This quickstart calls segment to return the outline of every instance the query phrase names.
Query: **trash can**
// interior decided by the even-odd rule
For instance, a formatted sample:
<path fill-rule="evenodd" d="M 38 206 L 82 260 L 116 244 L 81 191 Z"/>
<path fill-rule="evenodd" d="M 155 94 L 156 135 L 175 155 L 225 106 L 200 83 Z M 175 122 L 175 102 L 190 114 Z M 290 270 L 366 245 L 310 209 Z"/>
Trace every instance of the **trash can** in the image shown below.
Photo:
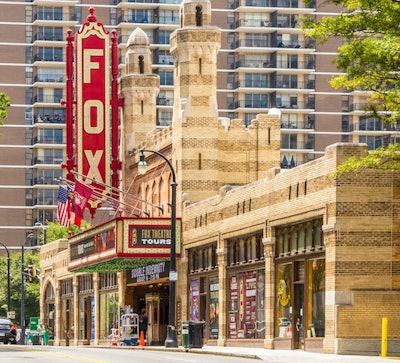
<path fill-rule="evenodd" d="M 182 346 L 186 349 L 190 348 L 189 347 L 189 322 L 182 322 Z"/>
<path fill-rule="evenodd" d="M 189 322 L 189 348 L 202 348 L 203 346 L 203 336 L 205 322 Z"/>
<path fill-rule="evenodd" d="M 27 335 L 27 343 L 30 345 L 40 345 L 40 340 L 39 333 L 37 332 L 29 332 Z"/>

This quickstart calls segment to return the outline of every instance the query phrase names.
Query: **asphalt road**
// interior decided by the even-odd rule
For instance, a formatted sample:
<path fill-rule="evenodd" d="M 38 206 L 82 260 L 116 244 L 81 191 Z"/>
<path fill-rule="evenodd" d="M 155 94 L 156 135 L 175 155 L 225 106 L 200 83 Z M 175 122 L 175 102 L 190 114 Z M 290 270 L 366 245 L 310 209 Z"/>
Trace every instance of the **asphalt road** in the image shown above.
<path fill-rule="evenodd" d="M 257 360 L 245 358 L 191 353 L 159 350 L 159 351 L 135 349 L 123 349 L 79 347 L 28 346 L 8 345 L 0 345 L 0 362 L 3 363 L 64 363 L 79 362 L 102 363 L 123 363 L 127 362 L 144 363 L 202 363 L 206 362 L 213 363 L 232 363 L 257 362 Z"/>

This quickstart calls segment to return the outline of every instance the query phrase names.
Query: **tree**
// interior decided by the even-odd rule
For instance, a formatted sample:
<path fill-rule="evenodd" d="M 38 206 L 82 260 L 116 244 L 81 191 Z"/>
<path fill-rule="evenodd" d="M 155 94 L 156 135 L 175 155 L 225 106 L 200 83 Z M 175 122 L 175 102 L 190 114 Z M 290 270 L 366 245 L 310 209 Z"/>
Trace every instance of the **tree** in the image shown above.
<path fill-rule="evenodd" d="M 11 310 L 15 310 L 16 314 L 14 321 L 18 326 L 20 322 L 21 292 L 21 252 L 12 252 L 10 255 L 10 270 Z M 26 319 L 39 316 L 39 291 L 40 287 L 38 279 L 32 279 L 32 281 L 24 283 L 25 293 L 25 313 Z M 7 286 L 7 256 L 3 254 L 0 258 L 0 273 L 4 278 L 0 279 L 0 316 L 7 316 L 7 295 L 8 291 Z M 39 266 L 39 253 L 36 251 L 25 251 L 24 258 L 24 266 L 27 267 L 31 265 Z"/>
<path fill-rule="evenodd" d="M 331 81 L 331 85 L 336 88 L 342 87 L 348 90 L 358 89 L 370 92 L 370 104 L 366 110 L 372 112 L 375 116 L 379 116 L 387 122 L 392 122 L 399 119 L 400 103 L 400 75 L 398 71 L 400 67 L 400 29 L 399 25 L 400 13 L 400 0 L 331 0 L 330 2 L 340 7 L 338 11 L 343 10 L 339 16 L 327 16 L 320 19 L 306 19 L 303 26 L 307 35 L 316 39 L 318 43 L 324 43 L 331 37 L 337 37 L 343 39 L 344 43 L 338 50 L 335 63 L 339 69 L 343 70 L 345 74 L 334 77 Z M 390 111 L 389 115 L 386 110 Z"/>
<path fill-rule="evenodd" d="M 346 73 L 333 77 L 330 82 L 334 88 L 343 88 L 349 90 L 363 90 L 369 93 L 369 104 L 365 110 L 374 116 L 380 118 L 387 123 L 392 123 L 400 120 L 400 29 L 399 25 L 400 13 L 400 0 L 330 0 L 330 3 L 338 6 L 339 16 L 327 16 L 320 19 L 305 19 L 303 27 L 307 35 L 316 39 L 317 43 L 325 43 L 332 37 L 342 38 L 344 44 L 339 48 L 335 60 L 335 65 Z M 338 168 L 337 175 L 365 168 L 376 168 L 390 170 L 400 170 L 400 148 L 396 145 L 390 145 L 386 149 L 382 148 L 373 151 L 369 151 L 365 157 L 359 159 L 351 158 Z"/>
<path fill-rule="evenodd" d="M 82 220 L 80 228 L 76 225 L 72 225 L 68 228 L 63 226 L 57 222 L 47 222 L 46 237 L 46 243 L 49 243 L 59 239 L 67 239 L 70 234 L 76 234 L 83 230 L 90 228 L 91 224 L 85 220 Z M 40 239 L 43 244 L 44 234 L 41 234 Z"/>
<path fill-rule="evenodd" d="M 7 118 L 7 107 L 11 106 L 10 105 L 10 101 L 9 97 L 7 97 L 5 93 L 1 92 L 0 93 L 0 125 L 3 125 L 3 120 Z"/>

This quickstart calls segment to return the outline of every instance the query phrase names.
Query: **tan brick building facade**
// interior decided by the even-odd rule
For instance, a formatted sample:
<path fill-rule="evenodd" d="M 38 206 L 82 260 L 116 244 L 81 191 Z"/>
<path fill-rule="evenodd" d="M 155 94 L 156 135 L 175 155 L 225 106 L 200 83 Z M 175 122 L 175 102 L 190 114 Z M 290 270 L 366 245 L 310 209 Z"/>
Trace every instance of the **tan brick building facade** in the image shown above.
<path fill-rule="evenodd" d="M 151 74 L 149 46 L 142 31 L 135 30 L 128 43 L 125 75 L 121 77 L 121 95 L 125 101 L 122 113 L 121 138 L 125 144 L 121 151 L 124 168 L 122 184 L 125 191 L 137 196 L 135 207 L 153 217 L 170 216 L 171 171 L 159 156 L 146 154 L 149 171 L 144 175 L 138 175 L 139 149 L 159 151 L 170 160 L 177 177 L 177 215 L 182 221 L 182 243 L 178 269 L 176 320 L 179 333 L 182 321 L 205 322 L 205 339 L 208 344 L 262 346 L 268 349 L 301 349 L 337 353 L 375 353 L 379 351 L 381 318 L 389 317 L 390 353 L 399 352 L 395 344 L 400 335 L 397 322 L 399 314 L 399 249 L 398 222 L 399 176 L 388 172 L 367 171 L 338 178 L 332 177 L 336 167 L 350 156 L 363 156 L 367 148 L 360 144 L 336 144 L 327 148 L 324 157 L 290 170 L 280 169 L 280 119 L 278 111 L 260 115 L 246 128 L 241 120 L 218 119 L 216 100 L 216 65 L 220 39 L 220 31 L 210 23 L 210 0 L 183 0 L 181 7 L 181 27 L 171 35 L 171 52 L 174 58 L 174 120 L 171 127 L 160 131 L 150 126 L 154 121 L 154 98 L 157 94 L 157 77 Z M 158 345 L 165 337 L 168 285 L 168 276 L 142 281 L 132 279 L 133 270 L 72 274 L 67 271 L 69 254 L 66 243 L 60 241 L 41 247 L 41 318 L 55 327 L 55 344 L 95 344 L 110 343 L 110 332 L 121 310 L 128 305 L 137 311 L 144 307 L 151 318 L 148 341 Z M 126 194 L 121 202 L 133 204 Z M 108 310 L 112 300 L 116 309 Z"/>

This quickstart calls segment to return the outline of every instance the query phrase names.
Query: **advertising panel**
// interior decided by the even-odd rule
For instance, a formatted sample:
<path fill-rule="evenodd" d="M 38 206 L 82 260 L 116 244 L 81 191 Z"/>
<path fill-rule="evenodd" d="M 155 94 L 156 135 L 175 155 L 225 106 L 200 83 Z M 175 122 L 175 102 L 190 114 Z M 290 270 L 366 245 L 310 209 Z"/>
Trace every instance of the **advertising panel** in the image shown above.
<path fill-rule="evenodd" d="M 110 184 L 110 136 L 110 46 L 109 33 L 105 31 L 103 25 L 95 21 L 95 17 L 88 16 L 88 20 L 76 34 L 76 70 L 75 74 L 76 80 L 76 167 L 78 173 L 88 177 L 85 182 L 93 187 L 104 199 L 108 191 L 104 184 Z M 101 201 L 102 197 L 89 200 L 90 208 L 97 208 Z"/>

